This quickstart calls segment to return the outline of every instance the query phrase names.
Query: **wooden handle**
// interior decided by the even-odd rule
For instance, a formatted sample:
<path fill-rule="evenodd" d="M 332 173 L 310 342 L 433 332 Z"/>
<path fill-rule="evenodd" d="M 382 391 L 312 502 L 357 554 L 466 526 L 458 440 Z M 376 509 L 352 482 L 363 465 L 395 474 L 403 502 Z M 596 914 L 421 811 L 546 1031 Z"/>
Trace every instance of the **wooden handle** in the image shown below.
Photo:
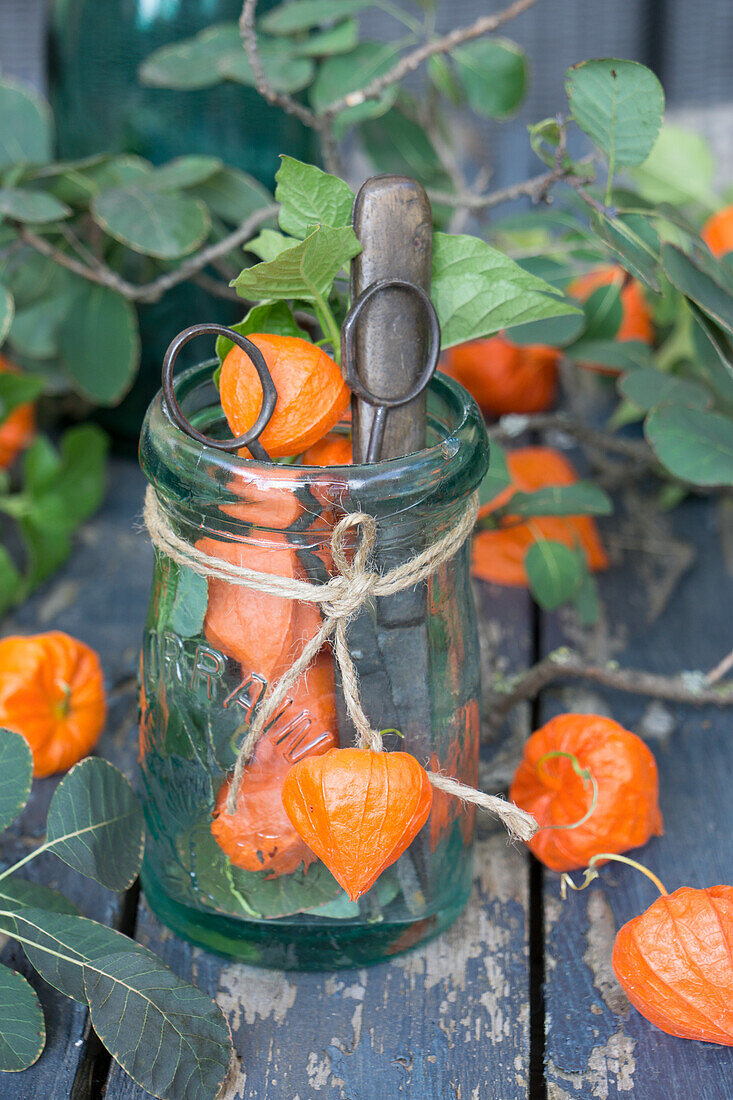
<path fill-rule="evenodd" d="M 429 292 L 432 261 L 432 219 L 430 203 L 423 187 L 410 178 L 394 175 L 383 175 L 369 178 L 359 190 L 354 204 L 353 225 L 364 251 L 351 263 L 351 292 L 353 301 L 371 284 L 380 279 L 401 279 L 417 284 Z M 419 302 L 406 291 L 395 289 L 376 296 L 365 308 L 356 337 L 356 368 L 364 386 L 377 397 L 392 398 L 407 393 L 421 372 L 428 349 L 428 335 L 424 314 Z M 381 458 L 394 458 L 420 450 L 426 443 L 426 396 L 424 392 L 407 405 L 387 411 Z M 354 461 L 364 463 L 375 409 L 355 396 L 352 400 L 352 430 Z"/>

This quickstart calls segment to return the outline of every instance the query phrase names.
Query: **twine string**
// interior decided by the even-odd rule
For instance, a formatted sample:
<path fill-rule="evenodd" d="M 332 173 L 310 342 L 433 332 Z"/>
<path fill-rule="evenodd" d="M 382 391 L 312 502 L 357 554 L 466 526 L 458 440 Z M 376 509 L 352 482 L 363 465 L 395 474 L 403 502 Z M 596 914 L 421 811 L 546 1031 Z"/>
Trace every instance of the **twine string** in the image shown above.
<path fill-rule="evenodd" d="M 348 647 L 347 626 L 369 599 L 397 593 L 418 584 L 434 574 L 440 566 L 451 559 L 470 536 L 478 511 L 478 497 L 474 494 L 455 526 L 412 558 L 383 573 L 368 566 L 378 538 L 375 518 L 363 512 L 348 513 L 336 524 L 332 533 L 331 552 L 336 573 L 326 584 L 315 584 L 296 578 L 282 577 L 239 566 L 205 553 L 177 534 L 166 516 L 151 485 L 146 492 L 144 520 L 154 545 L 171 559 L 205 578 L 213 577 L 271 595 L 319 604 L 323 618 L 322 625 L 280 679 L 267 691 L 256 712 L 239 749 L 226 804 L 228 814 L 236 813 L 240 781 L 266 725 L 327 641 L 331 642 L 340 671 L 345 704 L 357 734 L 357 746 L 380 752 L 383 747 L 380 733 L 372 727 L 361 705 L 358 674 Z M 533 817 L 510 803 L 433 772 L 427 772 L 434 787 L 498 815 L 511 835 L 528 841 L 538 827 Z M 360 533 L 352 556 L 347 555 L 348 533 L 355 528 Z"/>

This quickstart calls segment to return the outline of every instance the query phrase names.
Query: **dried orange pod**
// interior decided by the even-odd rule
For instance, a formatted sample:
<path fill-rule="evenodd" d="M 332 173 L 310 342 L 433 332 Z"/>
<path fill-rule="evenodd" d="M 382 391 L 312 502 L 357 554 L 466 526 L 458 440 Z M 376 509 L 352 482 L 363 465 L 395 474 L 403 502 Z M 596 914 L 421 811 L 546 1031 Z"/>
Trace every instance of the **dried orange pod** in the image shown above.
<path fill-rule="evenodd" d="M 622 309 L 621 323 L 615 337 L 617 341 L 637 340 L 650 345 L 655 337 L 651 313 L 639 282 L 628 278 L 625 271 L 619 266 L 613 265 L 602 267 L 581 276 L 569 284 L 566 289 L 566 294 L 582 302 L 586 301 L 598 288 L 616 283 L 621 284 L 620 298 Z M 605 365 L 584 361 L 581 366 L 599 373 L 611 375 L 619 375 L 622 371 Z"/>
<path fill-rule="evenodd" d="M 560 872 L 586 867 L 593 856 L 603 852 L 620 853 L 644 844 L 653 835 L 662 835 L 663 825 L 658 803 L 658 773 L 653 755 L 641 739 L 612 720 L 598 715 L 564 714 L 552 719 L 530 737 L 510 788 L 510 800 L 534 816 L 541 828 L 529 842 L 530 850 L 550 869 Z M 589 771 L 597 787 L 596 803 L 587 820 L 576 828 L 569 828 L 591 811 L 593 800 L 593 785 L 578 774 L 570 757 L 575 757 L 578 769 Z"/>
<path fill-rule="evenodd" d="M 427 820 L 432 802 L 432 789 L 426 772 L 412 755 L 400 752 L 380 752 L 354 748 L 332 749 L 324 755 L 299 762 L 289 772 L 283 785 L 282 798 L 286 812 L 300 836 L 329 869 L 353 902 L 371 887 L 382 872 L 403 854 Z"/>
<path fill-rule="evenodd" d="M 612 958 L 614 972 L 631 1003 L 648 1020 L 663 1031 L 678 1037 L 733 1046 L 733 886 L 718 885 L 703 889 L 683 887 L 654 901 L 645 912 L 623 925 L 616 937 Z"/>
<path fill-rule="evenodd" d="M 0 424 L 0 468 L 5 468 L 11 465 L 16 456 L 30 444 L 35 434 L 36 424 L 34 407 L 32 403 L 18 405 Z M 0 354 L 0 372 L 20 373 L 12 362 Z"/>
<path fill-rule="evenodd" d="M 249 871 L 266 871 L 269 877 L 292 873 L 302 864 L 306 866 L 315 861 L 315 856 L 298 835 L 284 809 L 282 801 L 282 788 L 285 777 L 293 764 L 306 757 L 324 753 L 337 746 L 337 721 L 333 663 L 331 653 L 326 648 L 299 680 L 258 742 L 253 758 L 243 775 L 238 794 L 236 813 L 228 815 L 225 806 L 231 781 L 224 781 L 218 793 L 211 828 L 216 841 L 234 865 Z"/>
<path fill-rule="evenodd" d="M 733 250 L 733 204 L 718 211 L 707 220 L 701 232 L 701 236 L 715 256 L 720 257 Z"/>
<path fill-rule="evenodd" d="M 265 334 L 254 334 L 247 337 L 262 352 L 278 393 L 274 414 L 260 436 L 260 441 L 271 457 L 281 457 L 300 453 L 325 435 L 340 420 L 348 405 L 350 394 L 338 366 L 322 349 L 302 338 Z M 235 435 L 242 435 L 253 426 L 262 406 L 262 388 L 255 367 L 242 349 L 234 345 L 223 362 L 219 382 L 221 404 L 230 428 Z"/>
<path fill-rule="evenodd" d="M 353 464 L 353 455 L 352 442 L 350 437 L 337 432 L 330 432 L 320 440 L 307 449 L 301 456 L 302 465 L 313 466 L 344 466 Z"/>
<path fill-rule="evenodd" d="M 480 579 L 505 586 L 528 587 L 529 583 L 525 565 L 526 553 L 531 545 L 541 539 L 561 542 L 573 550 L 578 543 L 583 550 L 588 568 L 595 571 L 607 568 L 608 562 L 595 521 L 589 516 L 533 517 L 525 523 L 517 523 L 509 517 L 507 527 L 480 531 L 474 537 L 472 544 L 472 573 Z M 488 515 L 507 504 L 515 491 L 530 492 L 546 487 L 574 484 L 578 479 L 577 473 L 568 459 L 555 449 L 547 447 L 524 447 L 507 453 L 507 465 L 512 483 L 479 511 L 479 518 Z"/>
<path fill-rule="evenodd" d="M 554 403 L 556 397 L 560 354 L 557 349 L 544 345 L 517 346 L 500 334 L 489 339 L 468 342 L 449 349 L 441 362 L 440 369 L 459 382 L 469 391 L 485 414 L 492 416 L 499 416 L 512 413 L 529 414 L 544 411 Z"/>
<path fill-rule="evenodd" d="M 97 742 L 104 726 L 106 706 L 102 669 L 97 654 L 90 647 L 62 632 L 51 632 L 28 637 L 10 636 L 0 640 L 0 725 L 23 735 L 29 743 L 33 754 L 35 777 L 43 777 L 66 770 L 91 751 Z"/>

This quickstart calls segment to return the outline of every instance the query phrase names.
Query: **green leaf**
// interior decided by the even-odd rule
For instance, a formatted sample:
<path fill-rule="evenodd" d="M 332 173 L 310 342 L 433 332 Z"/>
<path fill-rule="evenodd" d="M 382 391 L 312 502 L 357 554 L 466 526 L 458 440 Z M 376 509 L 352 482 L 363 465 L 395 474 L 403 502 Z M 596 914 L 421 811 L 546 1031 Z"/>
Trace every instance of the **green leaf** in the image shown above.
<path fill-rule="evenodd" d="M 156 190 L 173 190 L 192 187 L 202 183 L 221 171 L 224 167 L 222 161 L 218 157 L 197 155 L 189 155 L 176 158 L 164 165 L 155 169 L 146 179 L 146 185 Z"/>
<path fill-rule="evenodd" d="M 279 223 L 283 232 L 297 238 L 304 238 L 315 225 L 323 224 L 335 228 L 351 226 L 354 193 L 344 181 L 315 167 L 282 155 L 280 167 L 275 177 L 277 182 L 275 197 L 280 206 Z"/>
<path fill-rule="evenodd" d="M 580 582 L 581 568 L 578 555 L 562 543 L 541 539 L 534 543 L 528 548 L 525 558 L 525 564 L 532 594 L 537 603 L 546 611 L 552 611 L 573 597 Z"/>
<path fill-rule="evenodd" d="M 709 392 L 703 385 L 651 368 L 644 368 L 630 372 L 621 378 L 618 384 L 619 392 L 639 408 L 646 411 L 663 404 L 681 404 L 702 409 L 707 408 L 713 403 Z"/>
<path fill-rule="evenodd" d="M 380 172 L 407 175 L 419 181 L 425 186 L 432 186 L 442 190 L 451 190 L 451 181 L 423 127 L 416 123 L 396 106 L 379 118 L 366 121 L 360 128 L 360 136 L 369 159 Z"/>
<path fill-rule="evenodd" d="M 298 241 L 279 232 L 271 229 L 264 229 L 254 238 L 246 243 L 246 251 L 255 255 L 263 261 L 272 261 L 282 252 L 294 246 Z"/>
<path fill-rule="evenodd" d="M 267 189 L 252 177 L 236 169 L 224 168 L 195 188 L 195 193 L 206 205 L 212 213 L 227 222 L 237 225 L 245 221 L 258 210 L 273 203 L 273 197 Z"/>
<path fill-rule="evenodd" d="M 357 19 L 348 19 L 330 28 L 311 34 L 305 41 L 293 43 L 292 50 L 293 55 L 297 57 L 323 57 L 352 51 L 358 45 L 359 25 Z"/>
<path fill-rule="evenodd" d="M 62 459 L 46 435 L 38 434 L 23 456 L 23 477 L 24 489 L 32 495 L 38 495 L 51 486 L 62 470 Z"/>
<path fill-rule="evenodd" d="M 580 574 L 579 584 L 573 597 L 573 603 L 581 625 L 585 627 L 591 626 L 598 620 L 600 608 L 598 586 L 594 576 L 589 570 L 582 554 L 578 554 L 578 559 Z"/>
<path fill-rule="evenodd" d="M 490 461 L 488 470 L 479 487 L 479 506 L 484 506 L 493 502 L 497 495 L 510 485 L 511 481 L 507 463 L 506 450 L 493 440 L 490 445 Z"/>
<path fill-rule="evenodd" d="M 247 872 L 232 866 L 232 879 L 235 887 L 249 908 L 264 918 L 274 918 L 291 915 L 311 909 L 341 896 L 342 890 L 326 866 L 319 862 L 305 869 L 301 866 L 293 873 L 272 878 L 263 872 Z"/>
<path fill-rule="evenodd" d="M 651 411 L 645 422 L 645 436 L 655 454 L 664 467 L 676 477 L 696 485 L 705 486 L 733 485 L 733 419 L 719 413 L 678 405 L 664 405 Z"/>
<path fill-rule="evenodd" d="M 241 322 L 231 326 L 233 330 L 245 336 L 255 333 L 270 333 L 278 335 L 298 337 L 307 339 L 308 335 L 297 323 L 289 306 L 284 301 L 264 302 L 252 308 Z M 224 337 L 217 337 L 216 353 L 221 363 L 233 346 L 233 342 Z"/>
<path fill-rule="evenodd" d="M 4 615 L 10 607 L 19 602 L 19 596 L 22 591 L 22 586 L 21 576 L 8 551 L 4 546 L 0 546 L 0 615 Z"/>
<path fill-rule="evenodd" d="M 204 993 L 182 981 L 151 952 L 118 933 L 86 919 L 27 908 L 13 918 L 14 933 L 47 952 L 51 961 L 46 969 L 64 985 L 73 967 L 83 979 L 82 996 L 89 1003 L 92 1025 L 107 1049 L 139 1086 L 158 1096 L 186 1096 L 187 1100 L 214 1100 L 229 1066 L 231 1054 L 230 1032 L 221 1011 Z"/>
<path fill-rule="evenodd" d="M 137 182 L 143 181 L 151 176 L 154 167 L 149 162 L 136 155 L 127 154 L 114 157 L 105 157 L 101 163 L 95 163 L 85 170 L 72 169 L 65 172 L 55 183 L 53 189 L 55 196 L 73 206 L 86 208 L 93 197 L 103 191 Z"/>
<path fill-rule="evenodd" d="M 722 264 L 700 250 L 694 259 L 684 251 L 672 244 L 664 244 L 662 248 L 662 264 L 670 281 L 679 291 L 698 305 L 705 313 L 733 335 L 733 278 Z"/>
<path fill-rule="evenodd" d="M 582 313 L 576 313 L 558 317 L 553 317 L 520 325 L 507 327 L 505 335 L 512 342 L 521 346 L 526 346 L 542 344 L 557 348 L 565 347 L 573 342 L 583 330 L 585 325 L 585 319 Z"/>
<path fill-rule="evenodd" d="M 53 222 L 68 217 L 71 213 L 70 208 L 50 194 L 43 192 L 3 186 L 0 190 L 0 214 L 17 221 L 32 223 L 40 223 Z"/>
<path fill-rule="evenodd" d="M 208 28 L 192 38 L 164 46 L 149 56 L 139 68 L 138 75 L 142 83 L 158 87 L 182 90 L 202 89 L 221 83 L 222 78 L 216 66 L 223 56 L 242 49 L 241 37 L 236 23 L 223 23 Z"/>
<path fill-rule="evenodd" d="M 5 79 L 0 84 L 0 169 L 19 164 L 29 163 L 34 164 L 43 163 L 51 159 L 52 137 L 52 118 L 47 103 L 28 86 Z"/>
<path fill-rule="evenodd" d="M 692 327 L 691 337 L 695 354 L 695 363 L 699 370 L 725 404 L 733 407 L 733 349 L 730 341 L 722 331 L 700 310 L 691 304 L 691 310 L 696 322 Z"/>
<path fill-rule="evenodd" d="M 280 39 L 265 39 L 260 36 L 258 40 L 259 54 L 268 84 L 277 92 L 291 94 L 301 90 L 310 84 L 315 73 L 315 65 L 309 57 L 295 56 L 290 42 Z M 256 87 L 257 81 L 248 56 L 241 44 L 236 50 L 224 54 L 217 63 L 218 72 L 224 77 L 246 86 Z"/>
<path fill-rule="evenodd" d="M 449 102 L 453 106 L 460 106 L 464 101 L 465 97 L 463 89 L 446 57 L 439 55 L 434 55 L 428 59 L 428 75 L 432 84 Z"/>
<path fill-rule="evenodd" d="M 163 259 L 174 259 L 188 254 L 196 249 L 207 237 L 210 227 L 208 211 L 201 200 L 191 195 L 166 191 L 153 191 L 144 185 L 133 184 L 126 187 L 104 191 L 92 201 L 91 212 L 96 222 L 113 237 L 135 251 Z"/>
<path fill-rule="evenodd" d="M 606 155 L 612 168 L 641 164 L 650 153 L 660 131 L 664 109 L 664 92 L 656 76 L 646 67 L 636 62 L 617 59 L 585 60 L 566 72 L 566 90 L 574 120 Z"/>
<path fill-rule="evenodd" d="M 33 760 L 31 750 L 27 741 L 21 734 L 5 729 L 0 729 L 0 831 L 4 831 L 17 817 L 26 804 L 32 784 Z"/>
<path fill-rule="evenodd" d="M 594 212 L 591 217 L 591 226 L 621 265 L 633 276 L 641 280 L 657 293 L 661 293 L 661 286 L 658 275 L 660 244 L 658 235 L 648 219 L 638 214 L 623 214 L 612 219 Z"/>
<path fill-rule="evenodd" d="M 623 306 L 620 298 L 621 288 L 621 282 L 617 281 L 597 288 L 582 305 L 586 320 L 584 340 L 594 341 L 611 340 L 615 337 L 621 324 L 623 313 Z"/>
<path fill-rule="evenodd" d="M 358 92 L 373 80 L 389 71 L 399 59 L 399 51 L 390 44 L 364 41 L 360 43 L 353 51 L 326 59 L 320 66 L 309 93 L 311 105 L 318 115 L 325 113 L 332 103 L 353 92 Z M 337 137 L 342 136 L 346 129 L 358 122 L 384 114 L 394 103 L 398 93 L 397 85 L 391 85 L 376 99 L 367 100 L 349 107 L 339 113 L 333 126 Z"/>
<path fill-rule="evenodd" d="M 54 912 L 80 916 L 78 908 L 60 892 L 43 884 L 29 881 L 14 875 L 8 875 L 0 880 L 0 909 L 11 910 L 15 912 L 29 907 L 46 909 Z"/>
<path fill-rule="evenodd" d="M 281 4 L 265 14 L 260 22 L 260 26 L 266 33 L 276 35 L 287 35 L 311 29 L 325 23 L 331 23 L 353 15 L 371 6 L 374 0 L 289 0 L 289 2 Z"/>
<path fill-rule="evenodd" d="M 547 516 L 606 515 L 613 511 L 613 505 L 607 493 L 598 486 L 588 481 L 579 481 L 571 485 L 546 487 L 532 492 L 515 492 L 505 508 L 508 513 L 522 517 Z"/>
<path fill-rule="evenodd" d="M 709 143 L 703 135 L 671 124 L 664 124 L 651 152 L 643 164 L 633 169 L 632 176 L 639 193 L 646 199 L 655 204 L 666 202 L 679 205 L 694 201 L 713 208 L 716 202 L 713 186 L 715 167 L 715 160 Z"/>
<path fill-rule="evenodd" d="M 75 870 L 99 882 L 108 889 L 119 891 L 127 889 L 137 876 L 142 858 L 144 835 L 142 812 L 139 802 L 126 778 L 109 763 L 100 759 L 88 758 L 75 765 L 57 786 L 51 801 L 47 821 L 47 844 L 52 845 L 54 853 Z"/>
<path fill-rule="evenodd" d="M 58 357 L 58 330 L 74 306 L 79 292 L 79 282 L 73 278 L 59 293 L 49 291 L 48 295 L 16 313 L 9 335 L 9 339 L 14 349 L 21 354 L 36 359 L 50 359 Z"/>
<path fill-rule="evenodd" d="M 184 567 L 178 567 L 178 574 L 174 598 L 169 619 L 169 628 L 181 637 L 193 637 L 201 633 L 208 604 L 208 584 L 205 578 Z"/>
<path fill-rule="evenodd" d="M 36 1061 L 44 1048 L 46 1036 L 44 1017 L 37 995 L 29 983 L 21 974 L 0 965 L 0 1072 L 18 1072 L 26 1069 Z"/>
<path fill-rule="evenodd" d="M 0 284 L 0 345 L 4 341 L 10 330 L 13 321 L 15 309 L 13 296 L 9 290 L 4 286 Z"/>
<path fill-rule="evenodd" d="M 273 261 L 261 263 L 245 270 L 231 283 L 242 297 L 271 300 L 297 298 L 309 301 L 315 301 L 327 295 L 335 276 L 347 262 L 360 251 L 360 245 L 351 227 L 335 229 L 324 225 L 316 229 L 302 242 L 283 252 Z"/>
<path fill-rule="evenodd" d="M 85 284 L 75 306 L 61 324 L 58 333 L 58 345 L 61 364 L 77 392 L 98 405 L 115 405 L 128 392 L 137 372 L 140 354 L 140 341 L 137 324 L 137 315 L 133 305 L 116 292 L 104 286 Z"/>
<path fill-rule="evenodd" d="M 651 349 L 641 341 L 631 340 L 620 341 L 616 340 L 588 340 L 584 338 L 565 350 L 566 357 L 572 361 L 582 364 L 588 363 L 621 371 L 631 370 L 652 365 Z"/>
<path fill-rule="evenodd" d="M 22 375 L 8 372 L 0 373 L 0 424 L 6 419 L 12 411 L 21 405 L 34 401 L 43 392 L 44 384 L 41 379 L 26 374 Z"/>
<path fill-rule="evenodd" d="M 512 41 L 501 38 L 480 38 L 454 50 L 452 55 L 472 109 L 481 116 L 503 119 L 513 113 L 520 105 L 525 93 L 528 70 L 526 57 L 523 50 Z"/>
<path fill-rule="evenodd" d="M 525 271 L 505 255 L 475 237 L 435 233 L 434 242 L 431 296 L 440 320 L 444 348 L 466 341 L 492 335 L 509 325 L 580 312 L 555 288 Z"/>

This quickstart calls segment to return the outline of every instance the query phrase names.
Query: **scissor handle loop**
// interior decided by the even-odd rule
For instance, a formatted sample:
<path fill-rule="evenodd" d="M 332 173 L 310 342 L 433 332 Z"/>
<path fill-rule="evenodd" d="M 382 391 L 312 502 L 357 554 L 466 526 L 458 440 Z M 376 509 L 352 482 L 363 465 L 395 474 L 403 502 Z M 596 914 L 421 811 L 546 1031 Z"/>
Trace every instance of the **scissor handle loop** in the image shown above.
<path fill-rule="evenodd" d="M 399 279 L 382 279 L 371 283 L 356 300 L 349 311 L 342 327 L 342 372 L 347 385 L 354 394 L 373 407 L 395 408 L 410 403 L 425 390 L 435 371 L 440 354 L 441 333 L 440 326 L 435 308 L 427 292 L 416 283 Z M 427 317 L 430 342 L 425 364 L 422 371 L 411 388 L 405 394 L 392 398 L 382 398 L 366 389 L 356 370 L 355 339 L 360 314 L 369 301 L 380 292 L 393 288 L 405 290 L 415 295 L 424 307 Z"/>
<path fill-rule="evenodd" d="M 162 370 L 162 387 L 167 409 L 172 420 L 186 434 L 200 443 L 228 452 L 235 452 L 246 446 L 255 458 L 269 461 L 269 456 L 257 439 L 273 415 L 278 396 L 277 391 L 262 353 L 256 345 L 246 337 L 227 327 L 212 323 L 201 323 L 189 327 L 181 332 L 172 340 L 165 353 Z M 200 335 L 213 335 L 222 336 L 232 341 L 247 355 L 257 372 L 262 389 L 263 403 L 254 425 L 243 435 L 222 440 L 209 437 L 193 427 L 183 413 L 175 395 L 173 384 L 173 371 L 179 351 L 191 340 Z"/>

